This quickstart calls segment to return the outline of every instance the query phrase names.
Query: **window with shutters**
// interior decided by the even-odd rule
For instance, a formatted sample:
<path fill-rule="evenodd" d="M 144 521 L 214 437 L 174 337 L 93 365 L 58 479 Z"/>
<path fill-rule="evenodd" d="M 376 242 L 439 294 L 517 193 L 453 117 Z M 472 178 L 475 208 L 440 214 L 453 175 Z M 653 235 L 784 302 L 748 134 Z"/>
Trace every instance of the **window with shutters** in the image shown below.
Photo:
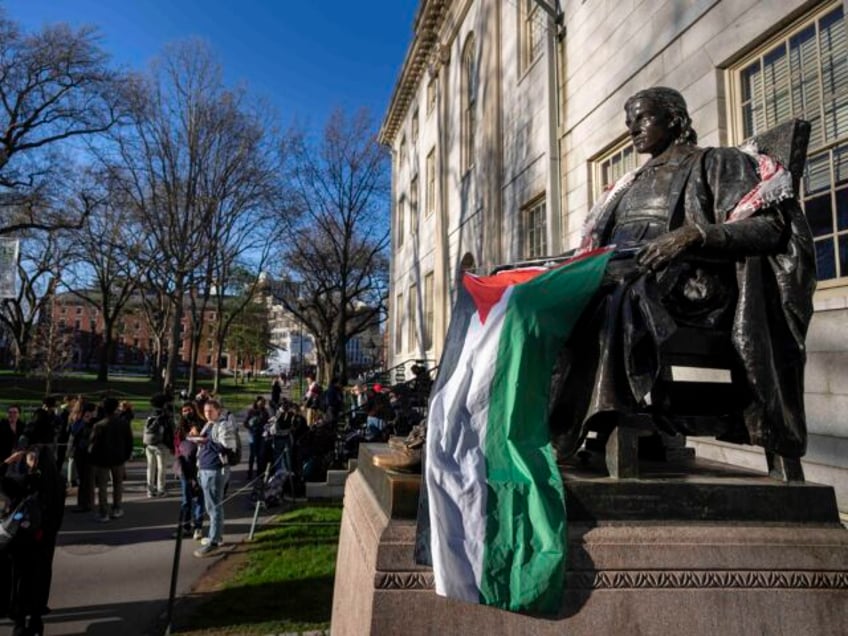
<path fill-rule="evenodd" d="M 814 236 L 819 281 L 831 285 L 848 283 L 848 52 L 843 2 L 829 2 L 796 23 L 731 69 L 731 87 L 734 111 L 733 130 L 736 142 L 763 132 L 791 118 L 800 118 L 811 122 L 811 136 L 806 167 L 801 186 L 800 198 Z"/>

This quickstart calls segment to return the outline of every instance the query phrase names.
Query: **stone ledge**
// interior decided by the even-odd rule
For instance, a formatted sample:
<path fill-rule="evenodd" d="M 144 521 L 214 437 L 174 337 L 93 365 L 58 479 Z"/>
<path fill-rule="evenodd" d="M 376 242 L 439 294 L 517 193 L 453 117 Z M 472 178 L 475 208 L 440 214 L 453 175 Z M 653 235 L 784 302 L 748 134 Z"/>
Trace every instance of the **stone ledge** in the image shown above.
<path fill-rule="evenodd" d="M 769 522 L 629 520 L 625 521 L 569 522 L 566 588 L 560 613 L 552 617 L 529 616 L 440 597 L 434 593 L 432 571 L 413 562 L 415 521 L 389 515 L 388 511 L 412 509 L 412 502 L 399 502 L 400 490 L 387 499 L 378 497 L 362 470 L 364 464 L 348 479 L 340 540 L 331 633 L 338 635 L 383 634 L 418 635 L 456 633 L 486 636 L 503 633 L 531 636 L 635 633 L 748 634 L 753 633 L 848 634 L 848 532 L 838 524 Z"/>

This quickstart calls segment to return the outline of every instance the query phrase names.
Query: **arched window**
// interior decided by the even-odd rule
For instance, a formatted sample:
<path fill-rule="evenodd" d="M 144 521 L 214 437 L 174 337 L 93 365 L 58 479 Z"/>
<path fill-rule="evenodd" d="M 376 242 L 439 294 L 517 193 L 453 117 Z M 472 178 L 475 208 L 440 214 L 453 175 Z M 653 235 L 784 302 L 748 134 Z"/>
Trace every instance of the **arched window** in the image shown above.
<path fill-rule="evenodd" d="M 467 171 L 473 166 L 475 158 L 476 107 L 477 86 L 478 82 L 476 58 L 476 47 L 473 33 L 466 38 L 461 58 L 461 104 L 462 110 L 461 133 L 462 150 L 461 155 L 463 172 Z"/>

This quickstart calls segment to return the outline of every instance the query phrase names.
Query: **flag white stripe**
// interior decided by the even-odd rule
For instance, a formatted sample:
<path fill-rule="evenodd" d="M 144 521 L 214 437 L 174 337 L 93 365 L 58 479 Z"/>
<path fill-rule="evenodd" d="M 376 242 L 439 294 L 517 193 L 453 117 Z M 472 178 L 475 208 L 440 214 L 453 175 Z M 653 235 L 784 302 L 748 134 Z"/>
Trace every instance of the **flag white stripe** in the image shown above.
<path fill-rule="evenodd" d="M 486 459 L 484 454 L 492 379 L 495 371 L 505 313 L 512 291 L 511 287 L 506 290 L 497 304 L 491 308 L 484 325 L 477 313 L 471 318 L 458 362 L 452 375 L 431 401 L 427 437 L 427 480 L 431 529 L 431 545 L 436 593 L 478 603 L 482 576 L 486 528 Z"/>

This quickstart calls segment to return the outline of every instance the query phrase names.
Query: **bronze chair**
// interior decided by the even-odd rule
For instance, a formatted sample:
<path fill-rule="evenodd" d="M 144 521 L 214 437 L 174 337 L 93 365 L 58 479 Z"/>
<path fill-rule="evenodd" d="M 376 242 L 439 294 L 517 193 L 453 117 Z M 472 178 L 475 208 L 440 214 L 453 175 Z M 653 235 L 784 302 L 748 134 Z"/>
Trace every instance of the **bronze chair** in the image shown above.
<path fill-rule="evenodd" d="M 638 477 L 639 438 L 650 435 L 661 440 L 665 458 L 692 456 L 695 452 L 685 448 L 685 435 L 721 437 L 731 431 L 740 429 L 746 379 L 727 330 L 680 326 L 660 350 L 661 373 L 650 395 L 650 403 L 642 412 L 621 418 L 606 440 L 605 451 L 607 468 L 612 477 Z M 778 126 L 754 138 L 761 151 L 775 158 L 790 170 L 796 194 L 803 173 L 810 130 L 809 122 L 795 119 Z M 766 450 L 769 475 L 778 480 L 804 482 L 804 476 L 800 460 L 782 457 Z"/>

